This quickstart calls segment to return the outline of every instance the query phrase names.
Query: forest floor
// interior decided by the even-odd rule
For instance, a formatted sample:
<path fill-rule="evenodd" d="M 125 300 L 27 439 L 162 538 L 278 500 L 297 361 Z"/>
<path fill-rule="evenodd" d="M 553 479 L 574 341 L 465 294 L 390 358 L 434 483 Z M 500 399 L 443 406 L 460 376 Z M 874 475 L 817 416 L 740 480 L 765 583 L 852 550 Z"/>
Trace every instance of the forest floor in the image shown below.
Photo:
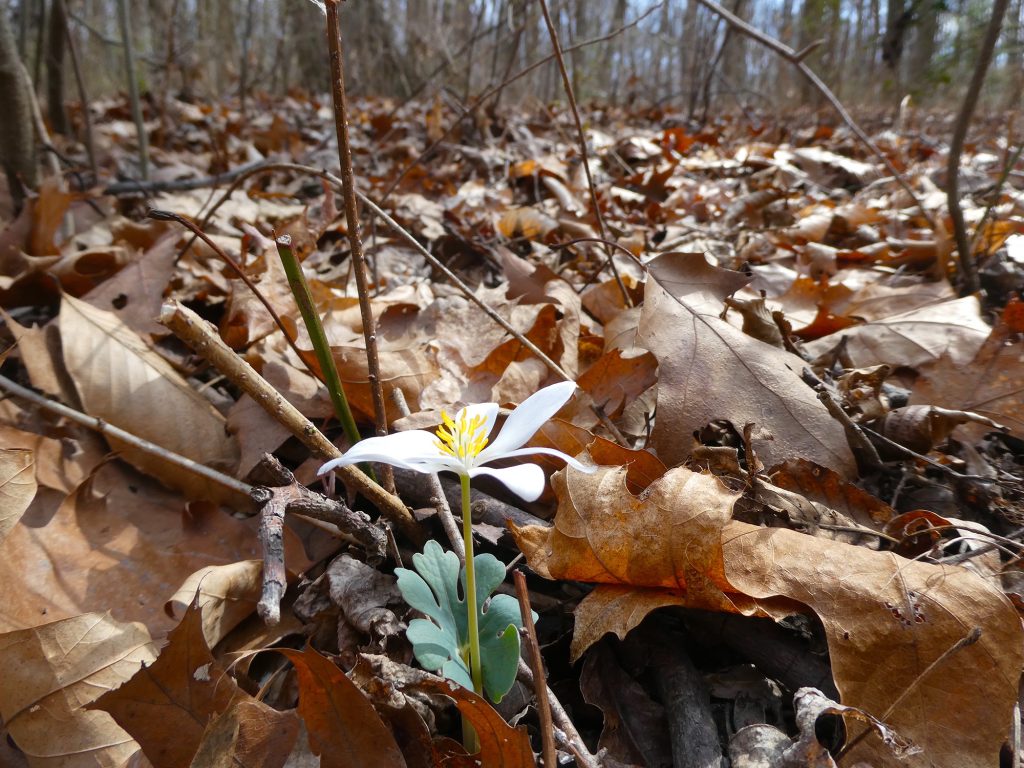
<path fill-rule="evenodd" d="M 123 102 L 96 104 L 93 136 L 99 179 L 91 178 L 82 144 L 55 138 L 62 165 L 15 217 L 9 194 L 0 198 L 0 486 L 0 764 L 212 766 L 472 766 L 463 744 L 474 726 L 483 766 L 532 766 L 543 752 L 582 766 L 832 765 L 1019 766 L 1024 484 L 1024 178 L 1004 132 L 985 132 L 964 154 L 960 185 L 983 293 L 960 297 L 945 191 L 947 117 L 911 116 L 871 134 L 899 178 L 831 117 L 807 115 L 783 125 L 749 115 L 696 128 L 670 112 L 588 107 L 584 112 L 591 185 L 570 111 L 457 116 L 441 102 L 356 101 L 349 120 L 368 274 L 362 309 L 340 183 L 332 105 L 298 95 L 248 109 L 168 100 L 152 110 L 149 181 L 139 183 L 133 129 Z M 536 641 L 523 629 L 520 678 L 498 704 L 436 676 L 448 648 L 417 645 L 394 569 L 422 564 L 429 539 L 460 553 L 460 480 L 394 469 L 394 496 L 353 468 L 318 480 L 317 468 L 349 447 L 279 256 L 286 235 L 301 265 L 349 403 L 364 437 L 373 433 L 376 409 L 364 330 L 370 308 L 388 431 L 434 430 L 467 403 L 496 403 L 500 420 L 541 389 L 569 378 L 579 389 L 516 443 L 576 456 L 590 472 L 545 453 L 513 458 L 543 467 L 545 492 L 528 503 L 491 477 L 473 479 L 472 522 L 478 562 L 490 554 L 509 569 L 488 608 L 494 621 L 527 598 L 536 616 Z M 463 602 L 439 587 L 432 620 L 465 624 Z M 538 699 L 531 655 L 539 647 L 550 695 Z M 213 470 L 198 475 L 180 456 Z"/>

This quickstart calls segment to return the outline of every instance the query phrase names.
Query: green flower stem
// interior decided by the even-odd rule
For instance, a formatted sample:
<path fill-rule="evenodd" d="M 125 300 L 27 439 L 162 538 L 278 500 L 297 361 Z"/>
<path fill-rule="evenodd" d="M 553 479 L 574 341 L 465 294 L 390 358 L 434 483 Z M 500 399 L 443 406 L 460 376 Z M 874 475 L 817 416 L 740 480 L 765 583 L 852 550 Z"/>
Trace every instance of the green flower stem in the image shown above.
<path fill-rule="evenodd" d="M 476 583 L 472 529 L 470 490 L 470 479 L 468 475 L 460 474 L 462 497 L 463 536 L 465 553 L 466 581 L 466 599 L 468 624 L 470 669 L 475 692 L 482 695 L 483 688 L 477 602 Z"/>
<path fill-rule="evenodd" d="M 291 290 L 304 322 L 331 398 L 336 416 L 341 424 L 348 440 L 353 445 L 361 439 L 341 383 L 328 341 L 300 265 L 291 248 L 291 237 L 286 235 L 276 238 L 276 244 Z M 372 471 L 367 472 L 373 477 Z"/>

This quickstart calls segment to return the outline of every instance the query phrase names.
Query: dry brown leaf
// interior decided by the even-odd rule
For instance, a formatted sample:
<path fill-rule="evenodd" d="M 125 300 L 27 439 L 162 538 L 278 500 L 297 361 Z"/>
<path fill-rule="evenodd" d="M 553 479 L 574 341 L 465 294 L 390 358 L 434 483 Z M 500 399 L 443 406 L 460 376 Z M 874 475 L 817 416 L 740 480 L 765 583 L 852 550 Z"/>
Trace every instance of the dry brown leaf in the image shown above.
<path fill-rule="evenodd" d="M 613 349 L 603 355 L 581 375 L 576 379 L 579 386 L 591 396 L 595 403 L 611 418 L 617 418 L 625 407 L 638 396 L 656 383 L 657 361 L 653 354 L 640 350 L 625 352 L 620 349 Z"/>
<path fill-rule="evenodd" d="M 992 331 L 972 361 L 965 363 L 955 361 L 951 355 L 945 354 L 933 363 L 922 368 L 922 375 L 914 385 L 911 404 L 924 403 L 978 412 L 1010 428 L 1019 436 L 1024 436 L 1024 342 L 1018 337 L 1013 341 L 1013 331 L 1002 321 Z M 968 424 L 957 430 L 965 439 L 977 438 L 992 427 Z"/>
<path fill-rule="evenodd" d="M 298 711 L 305 723 L 312 751 L 320 757 L 320 765 L 325 768 L 404 768 L 405 761 L 393 736 L 362 691 L 332 662 L 312 648 L 304 650 L 276 649 L 295 665 L 299 686 L 299 700 Z"/>
<path fill-rule="evenodd" d="M 574 658 L 606 631 L 624 632 L 643 618 L 645 610 L 673 603 L 723 610 L 762 611 L 779 618 L 809 607 L 823 620 L 835 681 L 845 703 L 880 716 L 897 703 L 885 722 L 923 749 L 923 755 L 908 760 L 908 766 L 994 765 L 1009 726 L 1024 652 L 1020 618 L 1003 593 L 964 568 L 928 564 L 778 528 L 766 529 L 729 520 L 734 497 L 714 479 L 681 468 L 669 471 L 640 497 L 627 493 L 622 467 L 587 475 L 570 469 L 553 479 L 560 505 L 553 529 L 512 529 L 533 570 L 547 577 L 601 582 L 578 608 L 585 637 L 573 639 Z M 885 764 L 878 743 L 868 738 L 853 753 L 872 764 Z M 979 642 L 954 649 L 976 626 L 983 631 Z"/>
<path fill-rule="evenodd" d="M 207 729 L 189 768 L 282 768 L 291 754 L 299 735 L 300 722 L 294 710 L 278 711 L 257 700 L 247 699 L 238 699 L 212 721 Z"/>
<path fill-rule="evenodd" d="M 28 253 L 35 256 L 56 255 L 61 252 L 55 240 L 63 218 L 73 199 L 72 195 L 62 190 L 61 179 L 50 177 L 41 186 L 33 210 L 32 228 L 28 245 Z"/>
<path fill-rule="evenodd" d="M 224 418 L 163 359 L 146 345 L 141 338 L 117 317 L 76 299 L 64 296 L 59 319 L 65 363 L 87 413 L 197 462 L 229 470 L 238 459 L 234 440 L 226 433 Z M 226 499 L 224 488 L 143 451 L 111 440 L 111 445 L 134 466 L 195 498 Z"/>
<path fill-rule="evenodd" d="M 84 481 L 106 455 L 106 447 L 86 433 L 80 440 L 69 437 L 58 439 L 20 430 L 6 425 L 0 425 L 0 444 L 10 448 L 31 450 L 35 455 L 34 472 L 39 485 L 69 494 Z"/>
<path fill-rule="evenodd" d="M 759 600 L 784 596 L 807 605 L 823 620 L 834 677 L 844 703 L 881 717 L 905 694 L 891 714 L 883 717 L 889 726 L 924 750 L 900 764 L 908 766 L 990 766 L 998 763 L 1001 746 L 1009 730 L 1024 653 L 1020 619 L 1008 599 L 980 577 L 963 568 L 927 564 L 884 553 L 815 538 L 784 529 L 760 529 L 740 523 L 730 523 L 723 536 L 726 577 L 732 586 Z M 876 765 L 887 764 L 887 751 L 877 739 L 868 736 L 846 759 L 851 765 L 860 760 Z M 931 670 L 932 665 L 977 627 L 983 631 L 980 641 L 954 651 Z"/>
<path fill-rule="evenodd" d="M 974 412 L 941 408 L 933 405 L 918 404 L 893 409 L 880 419 L 871 423 L 870 427 L 891 440 L 920 454 L 927 454 L 937 445 L 945 441 L 959 425 L 968 423 L 984 425 L 987 430 L 998 430 L 1003 426 L 988 418 Z M 883 455 L 890 453 L 883 445 L 882 450 Z"/>
<path fill-rule="evenodd" d="M 786 462 L 771 469 L 770 474 L 773 483 L 783 489 L 801 494 L 805 498 L 823 505 L 841 514 L 856 524 L 880 531 L 895 513 L 890 506 L 868 492 L 845 480 L 836 473 L 807 460 L 799 459 Z"/>
<path fill-rule="evenodd" d="M 162 610 L 163 603 L 190 573 L 210 564 L 224 564 L 259 556 L 253 524 L 241 522 L 209 504 L 195 503 L 186 508 L 181 497 L 170 493 L 152 481 L 112 464 L 105 465 L 92 483 L 83 484 L 63 501 L 56 493 L 40 494 L 29 513 L 46 522 L 16 526 L 0 545 L 0 583 L 6 585 L 4 601 L 0 601 L 0 630 L 20 629 L 94 610 L 109 610 L 119 620 L 135 619 L 143 621 L 155 637 L 175 625 Z"/>
<path fill-rule="evenodd" d="M 536 764 L 526 728 L 510 726 L 495 709 L 480 696 L 450 681 L 431 675 L 424 674 L 413 682 L 401 686 L 403 692 L 415 692 L 444 695 L 453 699 L 462 715 L 472 724 L 480 740 L 480 751 L 469 765 L 479 764 L 491 768 L 535 768 Z M 444 751 L 435 740 L 435 759 L 441 758 L 439 764 L 446 765 L 452 760 L 459 760 L 459 751 L 444 758 Z"/>
<path fill-rule="evenodd" d="M 35 475 L 34 454 L 30 449 L 0 449 L 0 543 L 4 540 L 9 532 L 16 526 L 22 515 L 35 497 L 38 487 Z"/>
<path fill-rule="evenodd" d="M 91 613 L 0 636 L 0 661 L 4 683 L 0 687 L 0 714 L 17 746 L 25 752 L 33 766 L 61 766 L 65 768 L 94 768 L 125 765 L 139 750 L 139 746 L 106 712 L 90 711 L 84 708 L 105 692 L 114 689 L 137 672 L 141 664 L 151 663 L 156 656 L 155 647 L 146 628 L 138 623 L 120 623 L 106 613 Z"/>
<path fill-rule="evenodd" d="M 68 399 L 70 387 L 65 390 L 67 379 L 61 360 L 59 332 L 55 324 L 50 323 L 43 327 L 25 327 L 16 322 L 6 311 L 0 310 L 0 315 L 16 341 L 19 356 L 28 374 L 32 386 L 44 393 L 63 399 Z M 75 404 L 75 400 L 71 398 L 70 403 Z"/>
<path fill-rule="evenodd" d="M 847 351 L 855 366 L 860 367 L 882 364 L 916 367 L 936 361 L 944 354 L 948 354 L 957 365 L 967 364 L 976 354 L 991 330 L 981 317 L 979 300 L 974 296 L 936 303 L 842 330 L 806 344 L 806 350 L 813 358 L 826 353 L 838 344 L 841 338 L 847 339 Z"/>
<path fill-rule="evenodd" d="M 154 662 L 137 671 L 126 683 L 93 701 L 88 708 L 109 713 L 141 746 L 154 768 L 188 768 L 202 741 L 208 724 L 236 700 L 249 698 L 214 659 L 205 643 L 200 612 L 191 606 L 180 623 L 168 636 L 168 641 Z"/>
<path fill-rule="evenodd" d="M 655 354 L 659 363 L 658 406 L 651 442 L 661 459 L 670 465 L 681 463 L 691 451 L 690 436 L 714 420 L 727 419 L 738 429 L 752 422 L 758 431 L 752 443 L 767 465 L 792 457 L 808 458 L 848 475 L 855 471 L 855 464 L 842 429 L 798 375 L 805 364 L 800 358 L 748 336 L 719 318 L 722 300 L 748 280 L 745 275 L 709 266 L 701 254 L 666 254 L 649 263 L 653 279 L 648 280 L 640 326 L 640 344 Z"/>
<path fill-rule="evenodd" d="M 187 609 L 195 601 L 201 611 L 203 634 L 208 646 L 212 648 L 235 627 L 254 611 L 261 595 L 262 583 L 262 560 L 245 560 L 221 566 L 207 566 L 190 575 L 165 604 L 164 609 L 169 617 L 176 618 L 176 613 Z"/>
<path fill-rule="evenodd" d="M 81 298 L 98 309 L 115 313 L 123 323 L 139 334 L 166 335 L 167 329 L 156 321 L 167 288 L 174 271 L 178 247 L 178 233 L 164 234 L 157 242 L 143 252 L 137 253 L 123 269 Z"/>

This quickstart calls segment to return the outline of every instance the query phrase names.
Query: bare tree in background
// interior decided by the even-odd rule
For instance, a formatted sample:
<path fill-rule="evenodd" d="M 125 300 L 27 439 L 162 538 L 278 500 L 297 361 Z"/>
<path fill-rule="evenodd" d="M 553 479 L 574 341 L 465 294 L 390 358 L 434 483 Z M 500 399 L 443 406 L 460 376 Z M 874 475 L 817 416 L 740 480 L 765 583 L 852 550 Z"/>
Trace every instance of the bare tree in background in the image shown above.
<path fill-rule="evenodd" d="M 20 209 L 24 199 L 24 187 L 35 188 L 38 184 L 35 145 L 29 92 L 7 10 L 0 8 L 0 103 L 4 103 L 4 116 L 0 123 L 0 158 L 16 208 Z"/>
<path fill-rule="evenodd" d="M 48 112 L 53 130 L 57 133 L 65 135 L 69 134 L 69 125 L 64 100 L 64 69 L 67 34 L 67 18 L 64 5 L 56 0 L 51 0 L 48 18 L 47 51 L 47 102 Z"/>

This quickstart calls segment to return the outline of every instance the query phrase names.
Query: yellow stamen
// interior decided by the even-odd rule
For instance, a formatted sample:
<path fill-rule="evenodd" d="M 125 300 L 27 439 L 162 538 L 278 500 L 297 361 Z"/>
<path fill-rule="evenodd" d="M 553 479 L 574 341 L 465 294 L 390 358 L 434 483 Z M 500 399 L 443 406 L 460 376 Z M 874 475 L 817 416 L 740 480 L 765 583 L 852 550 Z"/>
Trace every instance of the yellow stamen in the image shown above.
<path fill-rule="evenodd" d="M 435 442 L 435 446 L 443 453 L 458 459 L 463 462 L 473 458 L 479 454 L 487 444 L 489 440 L 487 435 L 481 432 L 485 424 L 485 418 L 481 415 L 476 415 L 469 419 L 465 410 L 459 415 L 458 423 L 442 409 L 441 416 L 443 425 L 438 428 L 435 433 L 439 439 Z"/>

